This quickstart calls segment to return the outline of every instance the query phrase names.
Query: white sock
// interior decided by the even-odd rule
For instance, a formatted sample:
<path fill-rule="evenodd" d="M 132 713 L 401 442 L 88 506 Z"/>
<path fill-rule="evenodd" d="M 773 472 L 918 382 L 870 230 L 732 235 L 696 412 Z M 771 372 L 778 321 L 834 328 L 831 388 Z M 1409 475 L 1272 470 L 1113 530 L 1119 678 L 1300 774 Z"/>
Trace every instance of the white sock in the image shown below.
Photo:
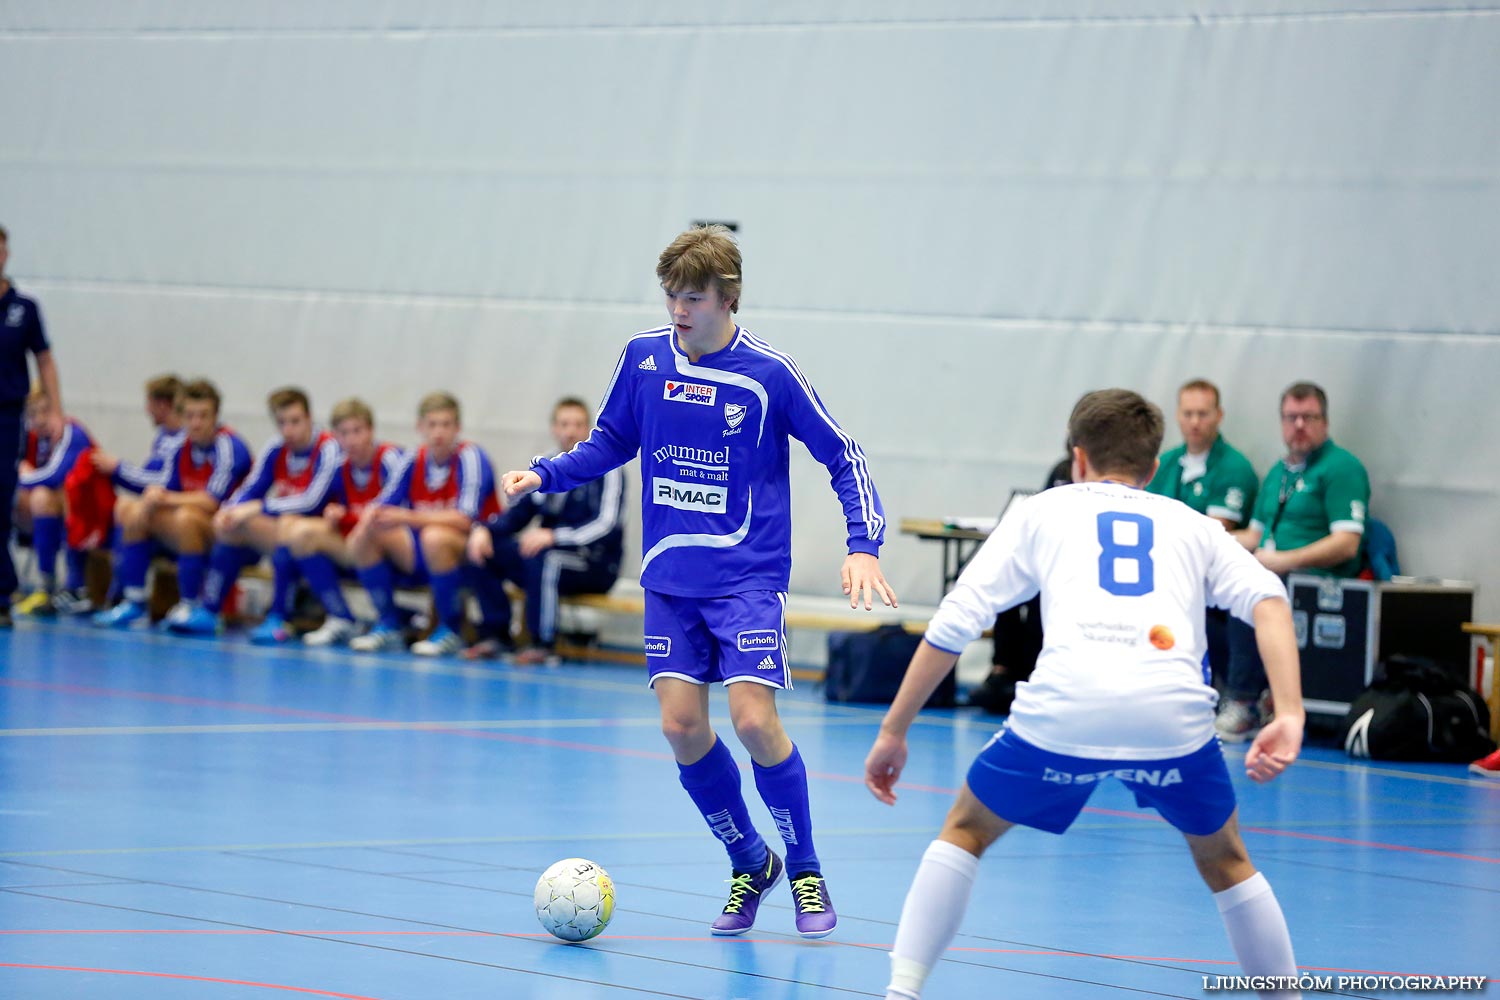
<path fill-rule="evenodd" d="M 964 916 L 978 869 L 979 858 L 946 841 L 935 840 L 927 849 L 906 898 L 891 955 L 892 981 L 887 988 L 887 1000 L 918 1000 L 926 977 L 955 936 Z"/>
<path fill-rule="evenodd" d="M 1263 875 L 1258 872 L 1250 878 L 1214 895 L 1232 947 L 1246 976 L 1298 976 L 1291 941 L 1283 913 L 1271 887 Z M 1300 1000 L 1301 992 L 1294 991 L 1260 991 L 1260 997 L 1281 1000 Z"/>

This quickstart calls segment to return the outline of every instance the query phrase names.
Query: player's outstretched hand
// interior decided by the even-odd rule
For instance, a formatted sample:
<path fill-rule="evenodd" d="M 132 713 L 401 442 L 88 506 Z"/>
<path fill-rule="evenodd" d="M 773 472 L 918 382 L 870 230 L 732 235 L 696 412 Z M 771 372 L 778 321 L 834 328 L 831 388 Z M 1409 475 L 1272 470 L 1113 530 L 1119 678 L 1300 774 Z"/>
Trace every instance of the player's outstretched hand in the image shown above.
<path fill-rule="evenodd" d="M 852 553 L 847 556 L 842 568 L 842 579 L 843 593 L 850 597 L 850 608 L 858 608 L 862 600 L 865 610 L 873 609 L 873 599 L 877 594 L 885 606 L 898 607 L 896 595 L 882 575 L 877 557 L 864 553 Z"/>
<path fill-rule="evenodd" d="M 1278 716 L 1256 736 L 1247 753 L 1245 762 L 1247 776 L 1259 783 L 1269 782 L 1278 776 L 1295 761 L 1300 752 L 1303 734 L 1303 719 L 1291 716 Z"/>
<path fill-rule="evenodd" d="M 524 471 L 510 471 L 505 473 L 501 480 L 501 487 L 506 499 L 516 499 L 536 490 L 542 485 L 540 476 L 532 470 Z"/>
<path fill-rule="evenodd" d="M 894 805 L 897 797 L 893 789 L 904 768 L 908 754 L 905 736 L 896 736 L 881 730 L 867 758 L 865 766 L 865 785 L 877 799 L 886 805 Z"/>
<path fill-rule="evenodd" d="M 119 460 L 114 456 L 96 447 L 91 451 L 90 460 L 94 468 L 103 475 L 112 476 L 118 468 Z"/>

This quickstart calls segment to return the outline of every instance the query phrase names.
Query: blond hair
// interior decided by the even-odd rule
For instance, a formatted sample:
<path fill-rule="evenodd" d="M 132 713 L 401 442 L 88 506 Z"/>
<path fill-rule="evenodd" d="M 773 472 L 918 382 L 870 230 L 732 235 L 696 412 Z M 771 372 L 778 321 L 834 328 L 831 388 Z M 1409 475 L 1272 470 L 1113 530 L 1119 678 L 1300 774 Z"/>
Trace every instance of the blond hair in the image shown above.
<path fill-rule="evenodd" d="M 372 409 L 359 397 L 350 397 L 338 402 L 331 411 L 330 426 L 336 427 L 339 423 L 349 419 L 357 419 L 362 421 L 373 428 L 374 420 Z"/>

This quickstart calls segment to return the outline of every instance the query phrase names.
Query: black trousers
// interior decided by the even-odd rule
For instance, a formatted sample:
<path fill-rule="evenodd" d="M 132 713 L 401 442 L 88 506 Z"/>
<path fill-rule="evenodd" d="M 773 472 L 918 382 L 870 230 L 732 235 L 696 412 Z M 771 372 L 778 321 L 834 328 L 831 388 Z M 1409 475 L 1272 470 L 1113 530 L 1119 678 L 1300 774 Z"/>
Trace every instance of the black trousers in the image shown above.
<path fill-rule="evenodd" d="M 0 403 L 0 607 L 9 608 L 11 595 L 19 585 L 9 546 L 12 527 L 14 498 L 19 476 L 18 469 L 24 438 L 23 403 Z"/>
<path fill-rule="evenodd" d="M 1043 646 L 1043 632 L 1040 596 L 998 614 L 994 627 L 994 648 L 992 664 L 1005 666 L 1007 680 L 1018 682 L 1029 679 Z"/>

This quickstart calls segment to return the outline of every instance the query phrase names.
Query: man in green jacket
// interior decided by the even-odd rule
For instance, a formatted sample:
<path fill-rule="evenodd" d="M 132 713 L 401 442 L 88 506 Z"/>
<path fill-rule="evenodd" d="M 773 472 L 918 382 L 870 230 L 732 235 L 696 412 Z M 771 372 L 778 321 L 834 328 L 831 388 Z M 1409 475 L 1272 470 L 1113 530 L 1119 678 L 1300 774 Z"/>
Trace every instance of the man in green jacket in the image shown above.
<path fill-rule="evenodd" d="M 1247 458 L 1224 439 L 1218 430 L 1224 417 L 1218 388 L 1208 380 L 1196 379 L 1183 385 L 1179 391 L 1176 418 L 1184 440 L 1183 444 L 1162 454 L 1156 475 L 1147 487 L 1150 492 L 1175 498 L 1196 510 L 1219 520 L 1231 531 L 1245 527 L 1247 514 L 1254 509 L 1258 486 L 1256 473 Z"/>
<path fill-rule="evenodd" d="M 1281 431 L 1287 454 L 1267 472 L 1248 527 L 1233 534 L 1269 570 L 1283 577 L 1295 571 L 1344 578 L 1357 576 L 1370 496 L 1369 474 L 1358 458 L 1329 439 L 1326 393 L 1314 383 L 1298 382 L 1283 392 L 1280 404 Z M 1255 650 L 1253 631 L 1230 626 L 1229 687 L 1221 704 L 1216 728 L 1225 742 L 1240 742 L 1252 738 L 1269 719 L 1255 700 L 1265 686 L 1265 674 Z"/>
<path fill-rule="evenodd" d="M 1245 527 L 1256 500 L 1259 480 L 1249 460 L 1223 438 L 1219 431 L 1224 415 L 1218 386 L 1204 379 L 1193 379 L 1179 388 L 1176 417 L 1184 443 L 1162 454 L 1156 474 L 1147 487 L 1150 492 L 1175 498 L 1198 512 L 1216 518 L 1230 531 Z M 1205 629 L 1209 660 L 1215 685 L 1222 688 L 1227 681 L 1229 654 L 1227 632 L 1229 615 L 1221 609 L 1208 608 Z"/>

